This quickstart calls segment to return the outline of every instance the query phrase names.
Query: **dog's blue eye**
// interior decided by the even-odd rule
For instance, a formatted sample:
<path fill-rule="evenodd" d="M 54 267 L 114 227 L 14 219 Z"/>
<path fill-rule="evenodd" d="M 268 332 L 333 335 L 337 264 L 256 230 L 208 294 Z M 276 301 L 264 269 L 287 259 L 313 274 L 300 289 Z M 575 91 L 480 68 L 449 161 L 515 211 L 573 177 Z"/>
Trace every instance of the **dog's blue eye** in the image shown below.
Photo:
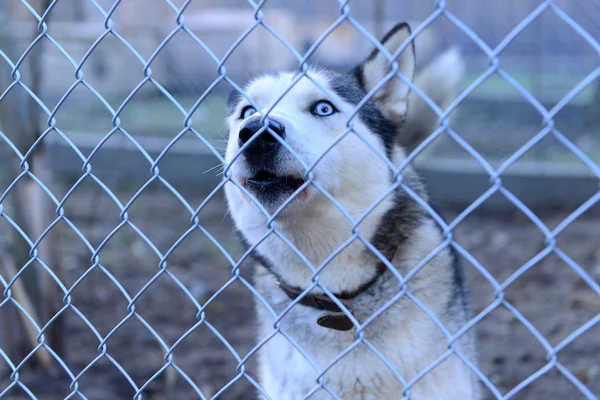
<path fill-rule="evenodd" d="M 313 114 L 320 116 L 327 116 L 331 115 L 336 111 L 333 105 L 328 101 L 326 101 L 322 100 L 322 101 L 317 102 L 312 110 Z"/>
<path fill-rule="evenodd" d="M 241 114 L 241 119 L 245 119 L 249 117 L 257 112 L 255 108 L 251 106 L 247 106 L 243 108 Z"/>

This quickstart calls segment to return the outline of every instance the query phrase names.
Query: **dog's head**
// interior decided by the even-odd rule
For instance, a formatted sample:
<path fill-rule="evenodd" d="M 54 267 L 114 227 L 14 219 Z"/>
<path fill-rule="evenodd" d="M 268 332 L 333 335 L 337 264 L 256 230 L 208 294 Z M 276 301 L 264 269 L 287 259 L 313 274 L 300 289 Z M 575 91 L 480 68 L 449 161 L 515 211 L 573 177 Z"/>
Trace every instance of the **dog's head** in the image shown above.
<path fill-rule="evenodd" d="M 319 189 L 326 191 L 352 214 L 360 215 L 391 186 L 390 169 L 385 157 L 396 163 L 404 154 L 396 144 L 408 107 L 409 85 L 405 82 L 412 80 L 415 68 L 415 57 L 413 43 L 405 43 L 411 32 L 408 24 L 402 23 L 395 26 L 382 40 L 384 51 L 376 47 L 369 57 L 350 73 L 340 73 L 322 69 L 310 69 L 306 75 L 286 72 L 258 77 L 250 82 L 243 90 L 252 101 L 235 92 L 229 100 L 229 140 L 225 157 L 232 177 L 245 191 L 230 183 L 226 184 L 226 193 L 234 221 L 262 211 L 245 192 L 255 198 L 265 210 L 271 214 L 285 204 L 278 217 L 284 219 L 303 210 L 314 209 L 325 203 L 331 205 L 331 201 Z M 363 100 L 371 91 L 375 91 L 368 101 Z M 349 128 L 349 116 L 353 116 L 351 132 Z M 397 74 L 392 73 L 392 65 L 397 65 Z M 267 120 L 260 116 L 269 111 Z"/>

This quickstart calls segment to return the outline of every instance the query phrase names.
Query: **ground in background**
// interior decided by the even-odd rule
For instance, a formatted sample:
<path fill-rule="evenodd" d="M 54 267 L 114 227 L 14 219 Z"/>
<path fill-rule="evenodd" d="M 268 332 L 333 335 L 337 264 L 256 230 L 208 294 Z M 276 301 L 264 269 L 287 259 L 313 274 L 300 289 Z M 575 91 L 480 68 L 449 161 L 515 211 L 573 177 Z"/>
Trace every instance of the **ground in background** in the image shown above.
<path fill-rule="evenodd" d="M 195 229 L 178 244 L 163 266 L 155 251 L 165 254 L 191 227 L 191 214 L 176 197 L 162 189 L 151 188 L 137 199 L 128 211 L 128 219 L 134 226 L 126 225 L 111 238 L 100 253 L 100 264 L 92 268 L 91 253 L 72 230 L 64 228 L 65 284 L 70 288 L 84 273 L 89 274 L 73 289 L 72 302 L 88 322 L 72 310 L 67 310 L 68 327 L 66 364 L 75 376 L 87 369 L 77 381 L 77 389 L 89 399 L 128 399 L 135 395 L 128 378 L 140 387 L 150 381 L 143 392 L 146 399 L 178 399 L 199 398 L 196 385 L 208 399 L 231 382 L 221 399 L 247 399 L 254 390 L 243 373 L 256 378 L 254 359 L 250 360 L 243 369 L 238 368 L 239 361 L 257 344 L 253 327 L 253 294 L 240 280 L 232 280 L 232 266 L 213 239 L 237 261 L 243 253 L 226 213 L 224 200 L 220 195 L 210 201 L 199 215 L 199 222 L 205 232 Z M 557 355 L 557 360 L 596 396 L 600 396 L 600 326 L 593 327 L 571 342 L 568 336 L 600 313 L 600 298 L 573 269 L 555 254 L 550 254 L 506 288 L 504 299 L 521 313 L 552 347 L 567 339 L 569 343 Z M 455 239 L 499 282 L 503 282 L 544 248 L 544 236 L 523 214 L 478 214 L 467 217 L 456 229 Z M 505 394 L 547 364 L 547 351 L 520 319 L 500 306 L 477 325 L 481 369 L 501 393 Z M 110 198 L 91 187 L 76 191 L 66 206 L 66 214 L 95 248 L 120 224 L 119 210 Z M 584 215 L 558 237 L 557 245 L 596 281 L 600 281 L 600 217 Z M 570 381 L 553 368 L 516 395 L 515 399 L 576 399 L 584 397 Z M 72 393 L 70 378 L 63 372 L 50 376 L 25 365 L 18 378 L 40 399 L 62 399 Z M 473 266 L 464 260 L 475 310 L 478 314 L 496 300 L 494 286 Z M 176 344 L 172 360 L 183 373 L 174 380 L 164 373 L 154 376 L 165 364 L 165 348 Z M 552 228 L 568 216 L 568 211 L 547 211 L 539 217 Z M 192 208 L 198 207 L 204 199 L 200 194 L 184 194 Z M 14 387 L 5 397 L 9 399 L 29 398 L 20 388 Z M 107 337 L 106 352 L 112 359 L 100 356 L 98 336 Z M 121 190 L 115 194 L 125 204 L 135 192 Z M 244 262 L 239 274 L 249 280 L 251 265 Z M 210 299 L 204 315 L 199 325 L 198 307 Z M 451 221 L 462 210 L 445 210 L 445 217 Z M 0 392 L 11 382 L 3 377 L 0 381 Z M 0 233 L 9 227 L 0 220 Z M 127 308 L 135 296 L 135 306 Z M 165 267 L 169 274 L 159 272 Z"/>

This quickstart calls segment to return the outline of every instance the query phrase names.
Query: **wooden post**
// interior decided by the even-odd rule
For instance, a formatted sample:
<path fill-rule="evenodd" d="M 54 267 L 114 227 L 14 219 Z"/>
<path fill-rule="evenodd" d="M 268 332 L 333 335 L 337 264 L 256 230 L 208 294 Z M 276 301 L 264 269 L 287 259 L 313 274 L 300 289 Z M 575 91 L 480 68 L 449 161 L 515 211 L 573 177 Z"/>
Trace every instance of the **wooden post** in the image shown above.
<path fill-rule="evenodd" d="M 28 341 L 24 327 L 20 322 L 18 311 L 9 301 L 0 310 L 0 346 L 13 363 L 18 362 L 27 354 L 27 349 L 31 350 L 31 345 Z M 19 137 L 23 135 L 23 126 L 17 122 L 24 119 L 22 113 L 25 112 L 26 104 L 24 96 L 19 91 L 13 91 L 4 98 L 0 105 L 0 129 L 7 135 Z M 9 32 L 8 24 L 10 20 L 10 2 L 0 2 L 0 47 L 9 57 L 15 53 L 13 49 L 14 44 Z M 9 249 L 14 258 L 17 268 L 21 268 L 29 259 L 28 254 L 29 249 L 24 241 L 14 230 L 10 230 Z M 25 219 L 22 208 L 19 206 L 14 194 L 6 199 L 2 205 L 5 213 L 11 216 L 14 222 L 25 228 Z M 0 65 L 0 73 L 1 87 L 6 88 L 12 82 L 11 70 L 3 61 Z M 5 167 L 0 176 L 0 189 L 3 193 L 14 179 L 14 173 Z M 34 271 L 30 269 L 22 275 L 22 280 L 29 289 L 36 283 Z M 2 155 L 6 161 L 5 165 L 14 165 L 16 158 L 7 148 L 7 154 Z M 0 265 L 0 273 L 6 283 L 13 278 L 4 267 L 4 265 Z M 0 362 L 0 372 L 4 374 L 11 372 L 7 365 Z M 5 300 L 5 296 L 1 295 L 0 301 Z M 2 292 L 6 289 L 2 286 Z"/>
<path fill-rule="evenodd" d="M 31 302 L 30 298 L 21 280 L 16 280 L 11 287 L 11 298 L 18 302 L 35 321 L 39 320 L 36 309 Z M 13 329 L 18 327 L 17 318 L 22 321 L 24 330 L 31 345 L 36 346 L 38 333 L 34 326 L 28 319 L 26 315 L 20 312 L 16 312 L 16 307 L 13 311 L 13 315 L 17 315 Z M 0 258 L 0 267 L 8 276 L 13 277 L 18 273 L 12 259 L 8 256 L 4 256 Z M 50 354 L 46 349 L 42 347 L 36 353 L 38 359 L 43 368 L 50 369 L 52 365 L 52 359 Z"/>
<path fill-rule="evenodd" d="M 19 87 L 15 87 L 11 93 L 0 103 L 0 128 L 19 150 L 22 154 L 26 154 L 41 134 L 41 111 L 35 100 Z M 39 185 L 29 178 L 24 178 L 15 188 L 16 192 L 9 196 L 13 220 L 26 232 L 31 241 L 35 242 L 55 219 L 55 205 Z M 35 264 L 30 265 L 20 279 L 33 306 L 37 311 L 38 323 L 41 327 L 60 310 L 62 293 L 52 277 L 41 265 Z M 58 225 L 46 235 L 37 248 L 37 255 L 59 278 L 61 275 L 61 260 L 58 253 L 59 241 Z M 43 140 L 36 147 L 27 160 L 29 170 L 52 191 L 53 178 Z M 0 48 L 14 61 L 18 56 L 14 50 L 14 37 L 11 38 L 9 8 L 8 2 L 0 2 Z M 33 93 L 40 96 L 42 77 L 42 49 L 36 48 L 29 55 L 21 66 L 22 70 L 29 69 L 31 80 L 27 83 Z M 22 268 L 30 261 L 30 249 L 26 242 L 13 229 L 10 252 L 17 270 Z M 45 337 L 47 342 L 60 357 L 64 354 L 63 337 L 63 317 L 58 317 L 47 331 Z M 13 82 L 10 69 L 5 63 L 1 63 L 0 78 L 6 87 Z M 50 0 L 39 0 L 35 5 L 40 16 L 50 4 Z M 12 162 L 14 172 L 13 177 L 21 172 L 19 160 L 14 157 L 8 157 Z M 34 30 L 31 36 L 32 41 L 38 34 L 36 20 Z M 8 322 L 12 324 L 16 323 L 13 316 Z M 17 360 L 23 359 L 23 354 L 18 354 Z M 11 334 L 11 340 L 17 339 Z M 28 337 L 22 334 L 21 338 Z"/>

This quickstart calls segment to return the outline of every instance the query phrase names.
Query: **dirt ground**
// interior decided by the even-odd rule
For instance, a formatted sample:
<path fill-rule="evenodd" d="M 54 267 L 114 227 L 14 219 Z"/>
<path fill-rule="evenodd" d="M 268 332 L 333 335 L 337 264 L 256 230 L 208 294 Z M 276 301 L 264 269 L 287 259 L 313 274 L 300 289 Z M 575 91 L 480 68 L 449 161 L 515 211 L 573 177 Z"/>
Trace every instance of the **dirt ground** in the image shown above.
<path fill-rule="evenodd" d="M 225 399 L 255 399 L 253 386 L 236 369 L 238 363 L 255 345 L 252 292 L 237 280 L 210 301 L 205 313 L 205 323 L 194 329 L 198 322 L 198 309 L 194 302 L 202 305 L 232 279 L 232 265 L 206 234 L 197 229 L 184 239 L 168 257 L 167 271 L 180 281 L 159 273 L 159 258 L 134 229 L 126 225 L 110 239 L 100 253 L 100 263 L 72 290 L 72 302 L 102 337 L 108 336 L 106 350 L 114 362 L 100 355 L 98 339 L 86 322 L 72 310 L 65 311 L 68 325 L 66 364 L 75 376 L 88 369 L 77 381 L 79 392 L 90 400 L 131 399 L 135 393 L 128 378 L 139 387 L 150 381 L 143 393 L 146 400 L 201 398 L 188 380 L 198 387 L 208 399 L 226 385 L 232 383 L 219 397 Z M 600 314 L 600 298 L 575 271 L 555 254 L 550 254 L 510 285 L 505 292 L 505 300 L 519 311 L 546 339 L 554 347 L 588 321 Z M 522 214 L 517 211 L 500 215 L 480 212 L 466 218 L 456 229 L 455 239 L 501 283 L 545 247 L 542 232 Z M 477 324 L 481 370 L 503 395 L 546 365 L 546 350 L 522 322 L 501 305 Z M 173 195 L 152 186 L 136 200 L 128 212 L 129 219 L 164 254 L 191 227 L 190 214 Z M 107 195 L 84 184 L 66 204 L 66 214 L 96 248 L 120 222 L 118 209 Z M 558 246 L 598 283 L 600 279 L 600 216 L 587 213 L 563 231 L 558 238 Z M 557 360 L 596 396 L 600 396 L 600 324 L 596 324 L 558 352 Z M 223 198 L 219 196 L 209 202 L 199 215 L 200 224 L 236 261 L 243 252 L 226 215 Z M 516 399 L 582 399 L 586 397 L 555 367 L 512 397 Z M 26 365 L 21 370 L 20 379 L 38 399 L 63 399 L 72 393 L 70 377 L 58 369 L 51 375 Z M 64 226 L 62 248 L 65 261 L 65 286 L 70 287 L 92 266 L 90 252 L 74 232 Z M 496 299 L 493 286 L 478 270 L 463 258 L 476 313 L 481 312 Z M 190 334 L 177 344 L 173 353 L 173 361 L 187 376 L 163 373 L 154 376 L 164 365 L 165 350 L 191 329 Z M 538 216 L 551 228 L 556 226 L 573 210 L 549 210 Z M 185 193 L 192 208 L 198 207 L 204 198 L 196 193 Z M 30 398 L 15 386 L 4 396 L 8 399 Z M 254 359 L 250 359 L 242 372 L 256 378 Z M 135 192 L 120 189 L 116 194 L 123 203 L 127 202 Z M 242 277 L 251 277 L 251 263 L 244 263 L 240 270 Z M 137 295 L 133 314 L 128 311 L 128 301 L 122 291 L 132 298 Z M 451 220 L 462 210 L 443 210 L 446 218 Z M 0 393 L 11 382 L 6 376 L 0 379 Z M 0 218 L 0 232 L 9 228 Z M 121 285 L 116 285 L 103 270 L 110 273 Z"/>

